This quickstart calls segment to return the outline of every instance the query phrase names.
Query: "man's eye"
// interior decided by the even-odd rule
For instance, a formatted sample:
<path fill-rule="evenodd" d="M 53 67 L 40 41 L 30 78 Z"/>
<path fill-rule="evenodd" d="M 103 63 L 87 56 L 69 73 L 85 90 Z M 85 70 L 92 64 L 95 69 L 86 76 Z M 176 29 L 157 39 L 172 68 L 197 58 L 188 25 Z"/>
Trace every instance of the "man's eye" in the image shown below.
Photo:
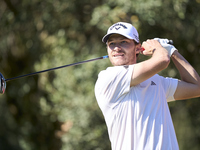
<path fill-rule="evenodd" d="M 123 41 L 120 43 L 124 44 L 128 42 L 127 41 Z"/>

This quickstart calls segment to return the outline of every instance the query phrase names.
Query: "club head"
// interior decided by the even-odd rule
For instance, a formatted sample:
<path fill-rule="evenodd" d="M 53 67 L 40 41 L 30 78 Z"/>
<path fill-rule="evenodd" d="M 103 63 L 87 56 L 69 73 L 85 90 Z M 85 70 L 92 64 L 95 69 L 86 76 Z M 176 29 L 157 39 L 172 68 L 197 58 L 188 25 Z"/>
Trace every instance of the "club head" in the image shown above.
<path fill-rule="evenodd" d="M 0 93 L 3 94 L 4 94 L 4 93 L 6 89 L 6 82 L 4 77 L 0 72 Z"/>

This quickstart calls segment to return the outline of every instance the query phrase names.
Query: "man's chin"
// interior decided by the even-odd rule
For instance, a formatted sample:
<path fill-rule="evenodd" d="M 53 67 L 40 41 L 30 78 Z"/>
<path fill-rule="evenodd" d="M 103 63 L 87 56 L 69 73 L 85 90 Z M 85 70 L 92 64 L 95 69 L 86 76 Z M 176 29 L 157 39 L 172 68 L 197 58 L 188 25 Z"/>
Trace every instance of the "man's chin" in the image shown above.
<path fill-rule="evenodd" d="M 112 62 L 112 65 L 115 66 L 122 66 L 127 64 L 120 62 L 119 62 Z"/>

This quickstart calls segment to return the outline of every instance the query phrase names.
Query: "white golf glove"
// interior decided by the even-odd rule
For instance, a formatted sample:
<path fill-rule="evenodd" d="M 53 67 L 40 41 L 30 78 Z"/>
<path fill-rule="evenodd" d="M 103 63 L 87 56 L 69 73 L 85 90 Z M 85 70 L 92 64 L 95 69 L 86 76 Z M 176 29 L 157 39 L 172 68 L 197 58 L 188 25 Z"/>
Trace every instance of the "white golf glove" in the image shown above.
<path fill-rule="evenodd" d="M 154 40 L 157 40 L 161 45 L 163 47 L 167 50 L 170 57 L 171 57 L 171 55 L 175 52 L 173 51 L 177 50 L 173 45 L 169 44 L 169 40 L 168 39 L 154 38 Z"/>

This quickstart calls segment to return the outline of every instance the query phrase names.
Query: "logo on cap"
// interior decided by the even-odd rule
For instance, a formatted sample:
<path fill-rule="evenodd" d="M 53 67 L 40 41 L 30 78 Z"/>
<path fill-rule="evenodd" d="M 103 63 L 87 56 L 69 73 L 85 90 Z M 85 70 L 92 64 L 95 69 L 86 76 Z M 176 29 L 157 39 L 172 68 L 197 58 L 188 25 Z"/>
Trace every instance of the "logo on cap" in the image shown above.
<path fill-rule="evenodd" d="M 119 28 L 115 27 L 116 30 L 120 29 L 122 27 L 117 27 Z"/>
<path fill-rule="evenodd" d="M 117 31 L 118 30 L 122 27 L 125 29 L 127 29 L 126 25 L 125 25 L 121 23 L 117 23 L 113 25 L 110 29 L 111 30 L 113 30 L 114 27 Z M 119 26 L 118 28 L 116 27 Z"/>

